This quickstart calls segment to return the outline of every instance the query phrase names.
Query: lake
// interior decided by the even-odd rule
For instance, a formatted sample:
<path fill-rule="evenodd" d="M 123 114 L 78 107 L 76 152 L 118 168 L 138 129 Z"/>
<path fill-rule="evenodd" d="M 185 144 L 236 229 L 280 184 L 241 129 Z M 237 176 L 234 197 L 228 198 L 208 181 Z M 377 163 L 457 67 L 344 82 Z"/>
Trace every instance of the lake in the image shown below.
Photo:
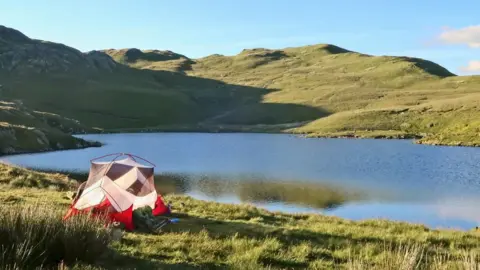
<path fill-rule="evenodd" d="M 303 138 L 285 134 L 206 133 L 141 133 L 137 134 L 113 134 L 83 135 L 78 137 L 104 142 L 104 147 L 2 157 L 2 161 L 33 168 L 88 171 L 90 159 L 112 153 L 125 152 L 143 157 L 156 165 L 156 182 L 160 192 L 184 193 L 196 198 L 231 203 L 251 203 L 272 211 L 321 213 L 356 220 L 362 219 L 379 218 L 418 223 L 434 228 L 452 228 L 468 230 L 478 225 L 480 218 L 480 212 L 476 209 L 480 202 L 480 148 L 445 147 L 417 145 L 407 140 L 331 139 Z"/>

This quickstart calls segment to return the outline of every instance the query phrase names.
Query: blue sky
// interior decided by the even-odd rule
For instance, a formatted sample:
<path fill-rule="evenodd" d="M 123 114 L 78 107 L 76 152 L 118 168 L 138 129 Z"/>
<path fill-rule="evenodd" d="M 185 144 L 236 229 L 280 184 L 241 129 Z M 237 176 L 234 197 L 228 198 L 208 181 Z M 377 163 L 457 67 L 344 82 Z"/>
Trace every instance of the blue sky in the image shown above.
<path fill-rule="evenodd" d="M 278 48 L 323 43 L 329 43 L 352 50 L 375 55 L 402 55 L 420 57 L 437 62 L 457 74 L 480 72 L 480 0 L 455 1 L 411 0 L 392 1 L 384 0 L 339 0 L 335 1 L 319 0 L 175 0 L 143 0 L 129 1 L 125 0 L 69 1 L 52 0 L 36 1 L 31 0 L 9 1 L 0 1 L 0 24 L 20 30 L 30 37 L 63 43 L 83 51 L 112 48 L 168 49 L 195 58 L 215 53 L 230 55 L 239 53 L 242 49 L 255 47 Z"/>

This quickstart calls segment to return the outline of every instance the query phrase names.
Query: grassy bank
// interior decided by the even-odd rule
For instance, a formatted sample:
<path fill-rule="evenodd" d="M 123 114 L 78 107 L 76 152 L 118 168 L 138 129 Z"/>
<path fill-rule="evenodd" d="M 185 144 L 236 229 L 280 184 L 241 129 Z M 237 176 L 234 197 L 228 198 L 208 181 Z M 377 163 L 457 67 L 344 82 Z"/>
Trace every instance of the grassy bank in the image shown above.
<path fill-rule="evenodd" d="M 287 214 L 267 211 L 248 205 L 233 205 L 202 201 L 181 195 L 167 195 L 165 199 L 173 203 L 173 216 L 178 217 L 181 222 L 166 226 L 161 234 L 125 233 L 121 241 L 113 241 L 109 236 L 108 229 L 80 221 L 71 221 L 79 223 L 60 223 L 60 215 L 70 204 L 63 191 L 71 189 L 72 180 L 61 174 L 54 175 L 4 167 L 2 185 L 0 192 L 1 212 L 10 218 L 0 221 L 0 231 L 12 237 L 18 235 L 16 242 L 0 240 L 2 250 L 17 250 L 17 253 L 10 252 L 2 267 L 7 263 L 35 264 L 20 255 L 29 245 L 15 245 L 14 243 L 28 243 L 29 237 L 39 237 L 40 233 L 56 231 L 55 237 L 44 237 L 39 248 L 54 247 L 46 253 L 41 253 L 35 262 L 46 261 L 55 263 L 63 260 L 64 266 L 94 269 L 306 269 L 475 269 L 479 267 L 480 237 L 476 232 L 464 232 L 441 230 L 431 230 L 423 226 L 382 220 L 352 221 L 340 218 L 309 214 Z M 7 170 L 15 170 L 16 180 L 7 181 Z M 39 185 L 29 180 L 39 176 L 46 185 Z M 92 245 L 90 250 L 98 250 L 94 254 L 86 252 L 85 245 Z M 11 186 L 11 182 L 20 182 L 25 178 L 25 184 Z M 15 220 L 15 226 L 5 220 Z M 56 257 L 50 257 L 56 249 Z M 58 184 L 65 181 L 65 185 Z"/>

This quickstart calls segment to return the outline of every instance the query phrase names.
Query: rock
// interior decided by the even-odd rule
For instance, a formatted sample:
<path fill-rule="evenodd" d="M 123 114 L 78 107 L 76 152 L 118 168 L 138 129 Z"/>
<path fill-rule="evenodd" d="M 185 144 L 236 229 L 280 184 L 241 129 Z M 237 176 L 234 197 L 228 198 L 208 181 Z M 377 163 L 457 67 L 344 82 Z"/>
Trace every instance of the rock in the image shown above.
<path fill-rule="evenodd" d="M 111 234 L 111 240 L 115 242 L 116 241 L 121 241 L 121 240 L 123 237 L 124 233 L 122 229 L 114 227 L 113 229 L 112 227 Z"/>
<path fill-rule="evenodd" d="M 41 131 L 37 129 L 34 129 L 33 132 L 34 133 L 38 136 L 37 140 L 40 144 L 44 145 L 48 145 L 50 144 L 48 139 L 46 135 Z"/>
<path fill-rule="evenodd" d="M 91 51 L 87 53 L 88 58 L 87 58 L 90 63 L 95 67 L 100 70 L 105 70 L 111 72 L 114 70 L 117 65 L 117 64 L 110 56 L 103 52 L 97 51 Z"/>
<path fill-rule="evenodd" d="M 428 128 L 430 128 L 434 127 L 434 123 L 429 123 L 425 126 Z"/>

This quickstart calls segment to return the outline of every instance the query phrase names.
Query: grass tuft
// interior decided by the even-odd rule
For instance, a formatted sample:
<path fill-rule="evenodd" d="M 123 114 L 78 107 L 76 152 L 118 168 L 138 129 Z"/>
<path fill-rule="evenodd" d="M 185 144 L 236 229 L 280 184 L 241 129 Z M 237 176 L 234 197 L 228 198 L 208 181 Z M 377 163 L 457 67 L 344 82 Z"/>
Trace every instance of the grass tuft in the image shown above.
<path fill-rule="evenodd" d="M 110 240 L 109 229 L 102 226 L 101 220 L 79 216 L 62 222 L 62 212 L 50 207 L 34 205 L 24 207 L 13 206 L 0 208 L 0 263 L 1 269 L 31 269 L 39 267 L 55 267 L 60 264 L 73 265 L 79 262 L 94 264 L 107 251 Z"/>

